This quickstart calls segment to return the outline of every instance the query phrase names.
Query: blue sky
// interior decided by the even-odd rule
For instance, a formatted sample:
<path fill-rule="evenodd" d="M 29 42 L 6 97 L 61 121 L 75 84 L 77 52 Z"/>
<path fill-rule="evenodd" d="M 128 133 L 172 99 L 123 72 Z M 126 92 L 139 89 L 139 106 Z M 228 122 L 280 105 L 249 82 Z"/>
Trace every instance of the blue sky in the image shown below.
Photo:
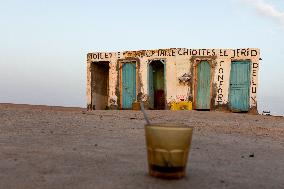
<path fill-rule="evenodd" d="M 284 114 L 284 13 L 284 0 L 226 0 L 210 1 L 201 0 L 197 1 L 181 0 L 146 0 L 140 1 L 120 0 L 106 0 L 102 1 L 90 0 L 77 1 L 73 0 L 27 0 L 23 1 L 17 0 L 0 0 L 0 102 L 22 103 L 85 107 L 86 101 L 86 67 L 85 62 L 87 52 L 98 51 L 110 51 L 167 48 L 245 48 L 251 47 L 260 48 L 262 59 L 260 66 L 258 101 L 259 110 L 270 110 L 275 114 Z"/>

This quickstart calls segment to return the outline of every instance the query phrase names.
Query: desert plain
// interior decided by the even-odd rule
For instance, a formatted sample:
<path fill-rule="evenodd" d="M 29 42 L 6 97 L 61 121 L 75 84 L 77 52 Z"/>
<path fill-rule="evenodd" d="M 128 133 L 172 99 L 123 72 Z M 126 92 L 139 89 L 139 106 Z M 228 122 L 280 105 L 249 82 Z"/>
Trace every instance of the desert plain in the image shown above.
<path fill-rule="evenodd" d="M 141 112 L 126 110 L 87 111 L 83 108 L 72 108 L 34 105 L 0 104 L 0 189 L 7 189 L 107 189 L 140 189 L 144 188 L 151 189 L 190 188 L 194 189 L 219 188 L 237 189 L 252 188 L 271 188 L 279 189 L 284 188 L 284 117 L 257 115 L 250 115 L 242 113 L 232 113 L 200 111 L 188 111 L 150 110 L 146 111 L 150 118 L 150 122 L 169 122 L 186 124 L 194 127 L 194 131 L 190 154 L 187 167 L 187 174 L 185 178 L 177 180 L 168 180 L 149 177 L 148 172 L 144 128 L 145 121 Z"/>

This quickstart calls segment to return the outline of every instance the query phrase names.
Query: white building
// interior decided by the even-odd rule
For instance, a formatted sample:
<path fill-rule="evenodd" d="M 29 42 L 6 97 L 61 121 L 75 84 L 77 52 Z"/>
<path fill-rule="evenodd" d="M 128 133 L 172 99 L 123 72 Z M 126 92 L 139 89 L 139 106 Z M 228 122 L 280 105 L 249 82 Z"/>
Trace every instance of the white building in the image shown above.
<path fill-rule="evenodd" d="M 238 49 L 196 49 L 175 48 L 171 49 L 148 50 L 115 52 L 96 52 L 87 54 L 87 106 L 89 110 L 100 109 L 131 109 L 133 102 L 143 100 L 149 109 L 169 109 L 173 103 L 185 102 L 192 102 L 193 109 L 204 110 L 227 110 L 237 112 L 246 112 L 257 113 L 257 95 L 258 75 L 260 54 L 259 49 L 252 48 Z"/>

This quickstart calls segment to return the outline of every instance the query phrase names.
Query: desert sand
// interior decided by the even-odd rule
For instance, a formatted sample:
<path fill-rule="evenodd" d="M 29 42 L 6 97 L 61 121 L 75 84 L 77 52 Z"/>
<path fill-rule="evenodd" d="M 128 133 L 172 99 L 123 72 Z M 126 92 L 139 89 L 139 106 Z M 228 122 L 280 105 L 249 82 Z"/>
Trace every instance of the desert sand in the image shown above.
<path fill-rule="evenodd" d="M 187 174 L 185 178 L 178 180 L 167 180 L 150 177 L 147 172 L 147 165 L 144 130 L 144 120 L 141 111 L 95 111 L 89 112 L 82 108 L 72 108 L 8 104 L 0 104 L 0 189 L 7 189 L 90 189 L 127 189 L 145 188 L 149 189 L 194 188 L 227 188 L 231 189 L 258 188 L 284 188 L 284 118 L 280 117 L 218 112 L 190 111 L 147 111 L 151 122 L 174 122 L 186 124 L 194 127 L 193 139 L 187 169 Z"/>

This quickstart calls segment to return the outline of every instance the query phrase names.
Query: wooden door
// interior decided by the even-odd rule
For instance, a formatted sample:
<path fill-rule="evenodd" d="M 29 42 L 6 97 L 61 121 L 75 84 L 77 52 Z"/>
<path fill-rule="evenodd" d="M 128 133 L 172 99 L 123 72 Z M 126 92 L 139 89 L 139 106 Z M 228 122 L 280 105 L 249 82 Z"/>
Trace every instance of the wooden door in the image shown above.
<path fill-rule="evenodd" d="M 150 109 L 154 109 L 154 78 L 153 74 L 154 76 L 153 70 L 154 72 L 152 64 L 149 64 L 149 83 L 148 81 L 149 85 L 148 83 L 149 91 L 149 107 Z"/>
<path fill-rule="evenodd" d="M 250 79 L 250 62 L 248 61 L 233 61 L 231 64 L 230 81 L 229 102 L 230 109 L 237 112 L 244 111 L 248 111 L 249 109 L 249 99 Z"/>
<path fill-rule="evenodd" d="M 210 95 L 211 97 L 210 93 L 211 85 L 210 87 L 211 77 L 211 68 L 210 64 L 206 61 L 202 61 L 198 64 L 197 73 L 197 88 L 196 101 L 196 105 L 195 109 L 210 109 L 210 99 L 211 101 Z"/>
<path fill-rule="evenodd" d="M 132 109 L 132 104 L 136 99 L 136 64 L 134 63 L 124 63 L 122 69 L 122 109 Z"/>

